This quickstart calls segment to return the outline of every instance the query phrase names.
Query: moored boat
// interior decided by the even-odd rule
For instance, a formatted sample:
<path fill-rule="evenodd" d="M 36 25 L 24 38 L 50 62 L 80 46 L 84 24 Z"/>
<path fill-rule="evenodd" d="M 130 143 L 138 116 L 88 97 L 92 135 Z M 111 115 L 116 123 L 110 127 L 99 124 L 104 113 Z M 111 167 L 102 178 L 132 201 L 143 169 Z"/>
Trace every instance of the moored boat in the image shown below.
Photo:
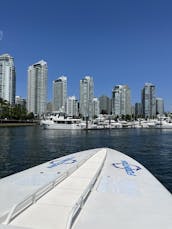
<path fill-rule="evenodd" d="M 158 122 L 157 122 L 155 127 L 157 128 L 166 129 L 172 129 L 172 123 L 170 122 L 165 121 L 167 120 L 162 120 Z"/>
<path fill-rule="evenodd" d="M 72 130 L 77 129 L 75 130 L 82 129 L 82 123 L 81 119 L 77 119 L 69 117 L 58 115 L 52 115 L 50 116 L 44 120 L 41 120 L 41 123 L 40 123 L 43 127 L 45 129 L 59 129 L 68 130 Z"/>

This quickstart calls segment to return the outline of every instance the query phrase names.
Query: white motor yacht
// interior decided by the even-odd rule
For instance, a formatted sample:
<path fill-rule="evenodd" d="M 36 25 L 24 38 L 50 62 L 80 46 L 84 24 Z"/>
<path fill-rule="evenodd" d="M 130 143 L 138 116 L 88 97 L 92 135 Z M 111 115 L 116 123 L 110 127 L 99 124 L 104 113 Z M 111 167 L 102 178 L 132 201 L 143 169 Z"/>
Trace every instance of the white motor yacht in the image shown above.
<path fill-rule="evenodd" d="M 82 129 L 83 126 L 82 123 L 81 119 L 76 119 L 69 117 L 58 115 L 52 115 L 50 116 L 46 119 L 45 120 L 41 120 L 41 125 L 42 125 L 44 129 L 60 129 L 67 130 Z"/>
<path fill-rule="evenodd" d="M 156 128 L 168 129 L 172 129 L 172 123 L 167 121 L 168 120 L 161 120 L 156 123 Z"/>

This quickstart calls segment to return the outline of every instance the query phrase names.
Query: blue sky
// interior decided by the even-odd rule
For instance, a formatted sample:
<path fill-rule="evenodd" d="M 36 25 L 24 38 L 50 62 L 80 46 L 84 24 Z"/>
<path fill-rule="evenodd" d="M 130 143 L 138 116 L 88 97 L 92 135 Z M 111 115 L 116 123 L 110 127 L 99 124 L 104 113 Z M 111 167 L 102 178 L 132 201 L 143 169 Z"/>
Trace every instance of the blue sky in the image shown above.
<path fill-rule="evenodd" d="M 118 1 L 102 0 L 89 0 L 85 1 L 81 0 L 51 0 L 47 1 L 33 0 L 13 0 L 9 1 L 1 1 L 0 16 L 0 54 L 8 53 L 14 57 L 15 61 L 17 76 L 17 94 L 25 98 L 27 94 L 27 70 L 28 66 L 42 59 L 48 62 L 48 99 L 51 100 L 52 92 L 52 81 L 62 75 L 68 76 L 68 95 L 74 95 L 79 96 L 79 80 L 86 75 L 90 75 L 94 78 L 95 88 L 95 96 L 99 96 L 103 94 L 110 96 L 113 86 L 119 84 L 128 84 L 131 89 L 133 103 L 140 101 L 141 91 L 145 82 L 151 82 L 156 85 L 156 91 L 157 97 L 164 97 L 166 110 L 172 110 L 172 15 L 172 2 L 167 0 L 122 0 Z"/>

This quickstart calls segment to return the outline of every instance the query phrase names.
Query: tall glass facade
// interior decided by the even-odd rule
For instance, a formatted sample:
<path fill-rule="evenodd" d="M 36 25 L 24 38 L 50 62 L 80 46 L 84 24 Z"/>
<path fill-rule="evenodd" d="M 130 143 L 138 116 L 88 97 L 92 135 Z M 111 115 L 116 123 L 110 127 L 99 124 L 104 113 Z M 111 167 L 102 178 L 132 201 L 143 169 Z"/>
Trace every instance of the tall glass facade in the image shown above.
<path fill-rule="evenodd" d="M 156 114 L 159 115 L 157 114 L 162 115 L 164 114 L 164 100 L 161 98 L 156 98 Z"/>
<path fill-rule="evenodd" d="M 142 102 L 143 116 L 146 118 L 152 118 L 156 116 L 156 102 L 155 89 L 155 85 L 154 85 L 150 83 L 146 83 L 142 91 Z"/>
<path fill-rule="evenodd" d="M 118 85 L 114 87 L 112 91 L 112 114 L 120 116 L 123 115 L 130 115 L 131 113 L 131 98 L 131 93 L 129 87 L 126 85 Z"/>
<path fill-rule="evenodd" d="M 86 76 L 84 79 L 80 80 L 80 114 L 84 117 L 92 118 L 93 117 L 92 104 L 94 96 L 94 87 L 93 78 L 89 76 Z"/>
<path fill-rule="evenodd" d="M 16 75 L 14 63 L 14 58 L 12 57 L 8 54 L 4 54 L 0 56 L 0 98 L 1 98 L 7 101 L 11 104 L 13 104 L 15 103 L 16 85 Z"/>
<path fill-rule="evenodd" d="M 32 112 L 36 115 L 41 115 L 45 113 L 46 112 L 47 100 L 47 71 L 48 73 L 47 63 L 44 61 L 42 60 L 37 63 L 31 66 L 29 66 L 28 71 L 28 87 L 27 102 L 27 106 L 28 112 Z"/>
<path fill-rule="evenodd" d="M 67 93 L 67 77 L 63 76 L 62 76 L 57 79 L 58 80 L 53 81 L 53 110 L 56 111 L 66 112 Z"/>
<path fill-rule="evenodd" d="M 107 96 L 103 95 L 99 97 L 99 101 L 100 113 L 103 114 L 111 114 L 111 99 Z"/>

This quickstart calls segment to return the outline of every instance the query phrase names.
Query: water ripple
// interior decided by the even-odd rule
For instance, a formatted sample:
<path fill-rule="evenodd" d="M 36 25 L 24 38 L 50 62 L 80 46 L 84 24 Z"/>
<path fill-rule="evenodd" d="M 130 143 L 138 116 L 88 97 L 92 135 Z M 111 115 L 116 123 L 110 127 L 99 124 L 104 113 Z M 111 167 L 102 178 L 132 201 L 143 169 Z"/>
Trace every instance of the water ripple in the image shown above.
<path fill-rule="evenodd" d="M 172 130 L 138 129 L 124 129 L 106 130 L 84 131 L 70 131 L 44 130 L 39 127 L 15 127 L 11 128 L 0 128 L 0 177 L 3 177 L 31 167 L 52 159 L 57 158 L 72 153 L 83 150 L 100 147 L 109 147 L 120 151 L 132 157 L 140 162 L 147 168 L 172 192 Z"/>

